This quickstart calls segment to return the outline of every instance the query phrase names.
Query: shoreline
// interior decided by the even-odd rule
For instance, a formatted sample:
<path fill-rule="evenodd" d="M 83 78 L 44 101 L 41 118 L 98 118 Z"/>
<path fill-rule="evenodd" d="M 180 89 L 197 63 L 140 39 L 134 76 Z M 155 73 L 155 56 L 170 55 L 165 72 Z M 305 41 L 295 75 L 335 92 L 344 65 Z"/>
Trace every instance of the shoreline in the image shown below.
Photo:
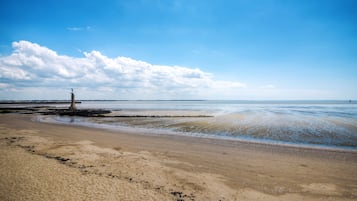
<path fill-rule="evenodd" d="M 252 116 L 240 116 L 240 114 L 232 117 L 228 115 L 227 120 L 216 114 L 206 111 L 190 110 L 190 112 L 183 110 L 150 110 L 134 109 L 121 109 L 117 110 L 107 109 L 101 109 L 97 107 L 80 108 L 75 111 L 69 110 L 65 107 L 63 108 L 47 106 L 29 107 L 19 105 L 19 107 L 10 107 L 0 108 L 0 113 L 38 114 L 43 116 L 40 120 L 46 119 L 54 123 L 74 124 L 81 126 L 118 131 L 131 132 L 130 130 L 141 131 L 139 132 L 155 135 L 159 134 L 172 135 L 229 140 L 253 143 L 258 143 L 269 144 L 275 146 L 302 147 L 308 149 L 337 150 L 335 151 L 357 151 L 356 141 L 357 139 L 353 133 L 357 132 L 357 127 L 353 125 L 353 121 L 349 119 L 346 120 L 348 124 L 344 125 L 343 122 L 335 122 L 329 119 L 322 119 L 327 122 L 316 122 L 318 124 L 310 127 L 308 122 L 296 120 L 289 120 L 287 125 L 292 127 L 284 130 L 284 125 L 274 126 L 274 122 L 270 122 L 273 126 L 256 123 L 246 124 L 242 120 L 252 121 Z M 151 126 L 145 127 L 145 123 L 148 119 L 155 123 Z M 339 133 L 350 123 L 350 129 L 345 132 Z M 320 124 L 323 128 L 323 123 L 328 124 L 327 128 L 322 130 Z M 118 125 L 110 123 L 115 121 L 123 123 Z M 233 126 L 236 122 L 243 122 L 241 125 Z M 144 121 L 144 125 L 139 123 Z M 46 118 L 48 116 L 53 119 Z M 289 119 L 289 115 L 285 118 Z M 80 117 L 88 117 L 83 119 Z M 91 117 L 97 118 L 95 120 Z M 160 118 L 162 120 L 160 125 Z"/>
<path fill-rule="evenodd" d="M 252 144 L 258 144 L 270 146 L 280 146 L 284 148 L 304 149 L 309 150 L 307 149 L 315 150 L 335 152 L 346 152 L 357 153 L 357 147 L 345 146 L 338 146 L 318 144 L 297 143 L 291 142 L 280 141 L 265 139 L 258 139 L 250 137 L 236 137 L 230 136 L 200 133 L 188 133 L 169 130 L 162 129 L 146 128 L 136 128 L 128 126 L 121 126 L 104 124 L 96 123 L 82 123 L 84 122 L 76 123 L 69 123 L 51 119 L 53 121 L 43 120 L 45 116 L 39 117 L 38 116 L 32 121 L 37 121 L 43 123 L 57 124 L 60 125 L 77 126 L 87 128 L 101 129 L 116 132 L 127 132 L 135 134 L 139 132 L 145 135 L 149 135 L 158 136 L 162 135 L 187 137 L 217 140 L 229 141 Z"/>
<path fill-rule="evenodd" d="M 139 195 L 147 184 L 153 198 L 164 198 L 168 200 L 177 200 L 181 198 L 185 200 L 210 200 L 215 199 L 230 200 L 234 199 L 245 200 L 352 200 L 357 198 L 357 154 L 353 152 L 343 152 L 289 147 L 221 140 L 164 135 L 153 136 L 138 132 L 114 131 L 70 125 L 63 125 L 30 121 L 32 116 L 17 114 L 1 114 L 0 123 L 2 130 L 2 141 L 6 135 L 8 144 L 14 136 L 15 146 L 1 144 L 1 147 L 11 153 L 20 146 L 29 146 L 25 149 L 27 155 L 41 156 L 39 160 L 47 160 L 39 168 L 46 168 L 49 159 L 58 161 L 59 169 L 63 166 L 71 171 L 80 170 L 79 178 L 87 178 L 86 170 L 90 172 L 90 176 L 98 176 L 104 185 L 109 174 L 116 173 L 123 176 L 115 178 L 119 182 L 133 183 L 130 178 L 134 181 L 138 181 L 132 191 Z M 69 162 L 75 162 L 79 164 L 92 164 L 97 167 L 80 169 L 75 165 L 71 166 Z M 107 161 L 103 167 L 96 166 L 101 161 Z M 87 155 L 95 149 L 95 157 Z M 89 146 L 91 151 L 82 153 L 82 149 L 88 149 Z M 113 161 L 122 160 L 119 166 Z M 167 187 L 154 190 L 163 184 Z M 17 141 L 19 135 L 25 139 Z M 46 155 L 53 158 L 45 158 Z"/>

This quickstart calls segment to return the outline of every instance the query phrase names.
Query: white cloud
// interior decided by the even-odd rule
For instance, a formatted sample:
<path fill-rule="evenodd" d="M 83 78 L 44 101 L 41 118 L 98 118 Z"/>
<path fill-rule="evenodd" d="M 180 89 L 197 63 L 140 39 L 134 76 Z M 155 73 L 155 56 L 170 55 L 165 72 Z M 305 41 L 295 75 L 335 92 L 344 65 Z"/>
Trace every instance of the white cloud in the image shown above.
<path fill-rule="evenodd" d="M 269 84 L 268 85 L 264 85 L 259 88 L 266 89 L 274 89 L 277 87 L 275 85 Z"/>
<path fill-rule="evenodd" d="M 98 51 L 84 52 L 84 56 L 79 58 L 62 55 L 59 55 L 54 51 L 46 47 L 26 41 L 19 41 L 12 44 L 14 49 L 12 55 L 0 57 L 0 82 L 4 84 L 10 84 L 23 90 L 32 87 L 40 87 L 44 88 L 49 87 L 66 88 L 70 87 L 81 88 L 89 90 L 99 90 L 105 92 L 107 96 L 116 96 L 113 98 L 118 98 L 115 93 L 127 92 L 132 97 L 143 98 L 147 97 L 152 98 L 196 98 L 204 97 L 205 91 L 210 91 L 210 93 L 224 89 L 225 93 L 228 91 L 233 91 L 246 86 L 242 83 L 214 80 L 213 75 L 196 68 L 192 68 L 177 66 L 170 66 L 156 65 L 126 57 L 109 58 Z M 91 97 L 94 98 L 110 98 L 108 97 Z"/>
<path fill-rule="evenodd" d="M 67 27 L 67 30 L 72 31 L 80 31 L 83 29 L 80 27 Z"/>
<path fill-rule="evenodd" d="M 30 76 L 29 73 L 19 68 L 15 67 L 0 66 L 0 79 L 5 78 L 13 80 L 30 80 Z"/>
<path fill-rule="evenodd" d="M 219 88 L 223 89 L 232 88 L 245 88 L 246 86 L 245 84 L 237 82 L 221 81 L 214 81 L 212 86 L 210 87 L 215 88 Z"/>
<path fill-rule="evenodd" d="M 83 27 L 67 27 L 67 30 L 72 31 L 89 31 L 93 29 L 94 28 L 90 26 L 87 26 Z"/>

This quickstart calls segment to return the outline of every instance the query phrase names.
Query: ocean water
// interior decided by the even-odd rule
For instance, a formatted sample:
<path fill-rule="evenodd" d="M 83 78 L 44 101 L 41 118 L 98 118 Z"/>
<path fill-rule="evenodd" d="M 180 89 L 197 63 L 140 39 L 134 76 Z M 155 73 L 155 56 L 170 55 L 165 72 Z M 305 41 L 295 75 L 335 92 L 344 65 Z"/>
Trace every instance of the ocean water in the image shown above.
<path fill-rule="evenodd" d="M 53 117 L 55 121 L 74 124 L 125 129 L 142 129 L 149 133 L 165 133 L 205 137 L 255 141 L 299 145 L 308 145 L 333 147 L 353 149 L 357 149 L 357 102 L 341 101 L 83 101 L 77 108 L 95 108 L 108 109 L 114 112 L 108 117 L 95 118 L 67 117 Z"/>

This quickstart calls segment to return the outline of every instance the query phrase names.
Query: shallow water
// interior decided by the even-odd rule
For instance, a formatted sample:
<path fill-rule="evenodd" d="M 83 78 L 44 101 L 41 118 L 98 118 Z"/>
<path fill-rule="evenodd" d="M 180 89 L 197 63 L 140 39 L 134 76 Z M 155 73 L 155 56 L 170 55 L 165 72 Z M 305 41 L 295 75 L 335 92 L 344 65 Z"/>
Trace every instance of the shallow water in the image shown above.
<path fill-rule="evenodd" d="M 357 149 L 357 106 L 356 102 L 341 101 L 84 101 L 77 107 L 82 108 L 96 108 L 109 109 L 113 111 L 113 116 L 118 115 L 127 117 L 107 117 L 103 118 L 55 117 L 55 121 L 94 126 L 105 126 L 131 129 L 147 129 L 154 133 L 159 131 L 163 133 L 167 132 L 179 134 L 199 136 L 206 136 L 219 138 L 244 139 L 284 143 L 311 145 L 318 145 L 336 147 L 344 147 Z M 210 117 L 198 117 L 200 116 L 212 116 Z"/>

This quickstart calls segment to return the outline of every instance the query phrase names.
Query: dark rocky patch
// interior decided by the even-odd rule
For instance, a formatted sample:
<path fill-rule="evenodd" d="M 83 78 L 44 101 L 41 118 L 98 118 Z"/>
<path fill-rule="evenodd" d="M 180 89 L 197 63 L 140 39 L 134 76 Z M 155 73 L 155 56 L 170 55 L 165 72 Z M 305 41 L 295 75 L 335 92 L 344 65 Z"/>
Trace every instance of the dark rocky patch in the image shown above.
<path fill-rule="evenodd" d="M 73 110 L 61 109 L 52 109 L 54 110 L 50 110 L 43 112 L 39 112 L 42 114 L 46 115 L 50 115 L 73 116 L 92 117 L 98 117 L 104 115 L 102 114 L 107 114 L 112 112 L 110 110 L 94 109 L 84 109 L 72 111 Z"/>
<path fill-rule="evenodd" d="M 184 194 L 183 192 L 179 191 L 171 191 L 170 194 L 177 198 L 176 201 L 182 201 L 186 200 L 183 198 L 186 198 L 192 201 L 194 201 L 194 198 L 195 196 L 191 194 L 191 195 Z"/>
<path fill-rule="evenodd" d="M 54 159 L 60 162 L 60 163 L 64 163 L 70 160 L 69 158 L 65 158 L 60 156 L 54 156 L 46 154 L 45 156 L 44 154 L 45 157 L 50 159 Z"/>
<path fill-rule="evenodd" d="M 110 110 L 94 109 L 80 109 L 72 111 L 73 110 L 65 109 L 60 109 L 48 107 L 11 107 L 1 108 L 0 106 L 0 113 L 14 113 L 29 114 L 33 114 L 38 113 L 36 114 L 51 115 L 63 115 L 72 116 L 93 117 L 100 117 L 111 112 Z"/>

